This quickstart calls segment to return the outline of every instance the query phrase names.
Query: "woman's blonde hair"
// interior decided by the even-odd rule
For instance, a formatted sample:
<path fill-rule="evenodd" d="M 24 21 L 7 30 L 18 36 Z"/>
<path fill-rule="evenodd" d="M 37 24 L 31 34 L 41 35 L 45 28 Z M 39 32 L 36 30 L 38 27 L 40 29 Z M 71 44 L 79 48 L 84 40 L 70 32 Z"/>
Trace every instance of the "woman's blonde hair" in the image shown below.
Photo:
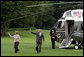
<path fill-rule="evenodd" d="M 14 32 L 17 34 L 19 34 L 19 32 L 17 31 Z"/>

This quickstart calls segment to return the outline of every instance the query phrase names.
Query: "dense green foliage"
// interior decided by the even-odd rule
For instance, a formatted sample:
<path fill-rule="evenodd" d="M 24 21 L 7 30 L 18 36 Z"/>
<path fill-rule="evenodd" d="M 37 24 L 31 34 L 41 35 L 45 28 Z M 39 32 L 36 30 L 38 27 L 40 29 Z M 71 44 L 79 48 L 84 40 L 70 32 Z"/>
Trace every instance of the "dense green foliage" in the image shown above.
<path fill-rule="evenodd" d="M 6 30 L 9 31 L 25 31 L 30 29 L 31 28 L 31 31 L 32 30 L 36 30 L 36 28 L 34 27 L 26 28 L 10 28 Z"/>
<path fill-rule="evenodd" d="M 56 45 L 56 49 L 54 50 L 52 50 L 51 45 L 51 41 L 49 33 L 51 31 L 47 30 L 42 30 L 42 31 L 44 34 L 45 39 L 45 43 L 43 43 L 42 48 L 42 52 L 39 54 L 38 55 L 35 49 L 36 43 L 36 39 L 35 35 L 32 34 L 28 31 L 19 31 L 20 37 L 21 35 L 20 45 L 19 46 L 20 52 L 16 54 L 14 52 L 14 39 L 9 37 L 10 36 L 1 37 L 1 56 L 83 56 L 83 49 L 76 50 L 74 49 L 74 45 L 72 45 L 67 49 L 59 49 L 59 44 L 57 41 L 55 45 Z M 11 34 L 12 36 L 14 33 L 14 31 L 9 31 Z M 38 30 L 33 30 L 36 31 Z"/>
<path fill-rule="evenodd" d="M 54 5 L 56 4 L 41 6 L 33 7 L 29 7 L 29 8 L 26 6 L 35 5 L 43 4 L 56 3 L 61 3 L 66 1 L 1 1 L 1 34 L 4 35 L 4 34 L 8 27 L 9 28 L 21 28 L 34 27 L 44 29 L 51 29 L 51 28 L 56 22 L 60 17 L 61 19 L 61 17 L 66 10 L 76 9 L 81 8 L 83 8 L 83 5 L 79 4 L 81 5 L 77 5 L 76 3 L 75 6 L 73 6 L 74 4 L 68 4 L 69 5 L 65 4 L 64 5 L 62 4 L 56 5 L 58 4 Z"/>

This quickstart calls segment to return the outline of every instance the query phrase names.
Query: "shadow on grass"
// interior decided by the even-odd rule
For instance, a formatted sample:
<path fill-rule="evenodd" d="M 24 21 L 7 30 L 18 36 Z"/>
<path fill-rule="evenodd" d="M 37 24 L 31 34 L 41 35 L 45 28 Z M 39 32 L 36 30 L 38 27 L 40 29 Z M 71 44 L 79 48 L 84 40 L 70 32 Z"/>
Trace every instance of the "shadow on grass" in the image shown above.
<path fill-rule="evenodd" d="M 75 48 L 74 47 L 70 47 L 68 48 L 64 48 L 67 49 L 71 49 L 75 50 Z M 77 50 L 82 50 L 84 48 L 81 48 Z"/>

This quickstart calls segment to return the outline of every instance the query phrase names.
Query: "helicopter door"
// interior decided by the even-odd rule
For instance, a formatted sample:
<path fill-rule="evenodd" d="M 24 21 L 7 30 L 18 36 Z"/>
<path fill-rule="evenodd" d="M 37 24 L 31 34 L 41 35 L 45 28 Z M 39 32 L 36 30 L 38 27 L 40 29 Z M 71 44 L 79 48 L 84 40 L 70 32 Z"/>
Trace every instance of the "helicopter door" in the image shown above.
<path fill-rule="evenodd" d="M 67 20 L 65 23 L 65 36 L 67 36 L 71 34 L 74 30 L 74 20 Z"/>
<path fill-rule="evenodd" d="M 69 21 L 68 22 L 68 34 L 71 34 L 74 30 L 74 22 L 75 21 L 71 20 Z"/>

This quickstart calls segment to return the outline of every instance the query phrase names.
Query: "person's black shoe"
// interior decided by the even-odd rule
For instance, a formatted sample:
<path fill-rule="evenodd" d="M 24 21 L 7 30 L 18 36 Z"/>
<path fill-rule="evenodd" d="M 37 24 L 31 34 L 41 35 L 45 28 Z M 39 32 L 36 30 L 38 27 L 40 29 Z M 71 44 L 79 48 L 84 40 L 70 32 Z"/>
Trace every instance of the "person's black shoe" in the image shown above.
<path fill-rule="evenodd" d="M 14 52 L 17 53 L 17 51 Z"/>
<path fill-rule="evenodd" d="M 20 49 L 16 50 L 19 51 L 19 50 Z"/>
<path fill-rule="evenodd" d="M 54 49 L 56 48 L 51 48 Z"/>
<path fill-rule="evenodd" d="M 38 53 L 42 52 L 40 51 L 36 52 Z"/>
<path fill-rule="evenodd" d="M 41 52 L 36 52 L 39 54 Z"/>
<path fill-rule="evenodd" d="M 36 47 L 36 51 L 38 51 L 38 47 Z"/>

